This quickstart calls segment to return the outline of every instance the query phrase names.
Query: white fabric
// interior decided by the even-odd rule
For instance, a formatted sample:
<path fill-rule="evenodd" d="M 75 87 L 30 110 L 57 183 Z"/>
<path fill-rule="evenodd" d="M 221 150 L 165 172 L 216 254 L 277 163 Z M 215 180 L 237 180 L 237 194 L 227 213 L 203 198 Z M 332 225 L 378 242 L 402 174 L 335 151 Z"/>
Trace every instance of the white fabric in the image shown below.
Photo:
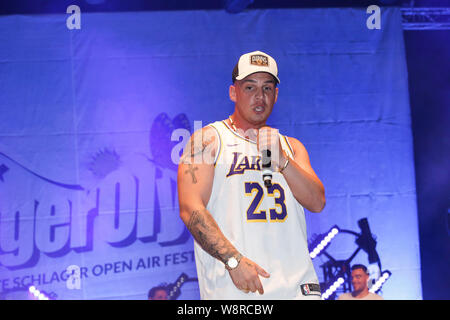
<path fill-rule="evenodd" d="M 276 61 L 269 55 L 263 52 L 259 51 L 254 51 L 241 56 L 238 62 L 238 68 L 239 74 L 236 78 L 237 80 L 241 80 L 251 74 L 258 72 L 266 72 L 272 74 L 277 80 L 279 84 L 280 82 L 278 75 L 278 69 Z"/>
<path fill-rule="evenodd" d="M 268 279 L 260 277 L 265 293 L 259 296 L 259 292 L 246 294 L 236 288 L 222 262 L 212 257 L 195 242 L 195 253 L 201 299 L 320 299 L 320 295 L 303 296 L 299 285 L 307 283 L 319 283 L 307 247 L 307 235 L 303 208 L 293 196 L 282 174 L 274 171 L 272 181 L 273 187 L 271 195 L 264 185 L 259 167 L 261 161 L 256 144 L 238 135 L 222 121 L 209 124 L 216 129 L 220 139 L 219 152 L 215 166 L 214 181 L 211 195 L 207 208 L 218 224 L 223 233 L 239 252 L 265 269 L 271 275 Z M 292 153 L 285 137 L 280 135 L 283 149 L 292 157 Z M 258 195 L 262 195 L 259 205 L 252 207 L 252 203 L 257 203 Z M 264 220 L 261 214 L 264 209 L 266 216 Z M 251 213 L 260 213 L 259 217 Z"/>

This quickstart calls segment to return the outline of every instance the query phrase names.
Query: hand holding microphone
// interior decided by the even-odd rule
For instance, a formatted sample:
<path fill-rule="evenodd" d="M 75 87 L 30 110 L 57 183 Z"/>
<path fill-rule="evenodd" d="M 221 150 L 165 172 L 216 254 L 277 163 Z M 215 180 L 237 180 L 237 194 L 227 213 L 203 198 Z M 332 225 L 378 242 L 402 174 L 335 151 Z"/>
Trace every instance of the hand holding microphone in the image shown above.
<path fill-rule="evenodd" d="M 262 176 L 264 183 L 266 187 L 270 187 L 272 184 L 272 178 L 273 168 L 277 168 L 279 165 L 281 155 L 283 151 L 279 139 L 279 131 L 276 129 L 268 127 L 263 127 L 258 130 L 258 140 L 257 138 L 258 149 L 262 155 L 261 167 L 262 165 Z"/>
<path fill-rule="evenodd" d="M 271 158 L 271 153 L 270 149 L 264 149 L 260 152 L 262 152 L 262 175 L 264 183 L 264 185 L 268 188 L 272 186 L 272 179 Z"/>

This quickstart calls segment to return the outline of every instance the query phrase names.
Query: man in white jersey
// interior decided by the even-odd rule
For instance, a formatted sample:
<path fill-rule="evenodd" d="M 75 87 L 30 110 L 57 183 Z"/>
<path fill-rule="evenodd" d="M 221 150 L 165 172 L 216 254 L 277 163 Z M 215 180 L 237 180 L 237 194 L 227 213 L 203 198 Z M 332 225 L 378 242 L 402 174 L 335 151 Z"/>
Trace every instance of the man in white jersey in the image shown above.
<path fill-rule="evenodd" d="M 195 132 L 186 147 L 178 168 L 178 190 L 180 209 L 180 216 L 195 239 L 194 246 L 201 299 L 320 299 L 321 294 L 316 274 L 308 252 L 304 207 L 312 212 L 321 212 L 325 204 L 324 187 L 312 168 L 307 151 L 301 142 L 294 138 L 283 136 L 275 129 L 265 125 L 277 99 L 279 82 L 277 65 L 274 59 L 261 51 L 255 51 L 241 56 L 232 74 L 233 83 L 229 88 L 230 99 L 235 103 L 234 113 L 226 120 L 214 122 Z M 272 179 L 266 185 L 262 178 L 262 165 L 261 150 L 271 150 L 271 163 Z"/>

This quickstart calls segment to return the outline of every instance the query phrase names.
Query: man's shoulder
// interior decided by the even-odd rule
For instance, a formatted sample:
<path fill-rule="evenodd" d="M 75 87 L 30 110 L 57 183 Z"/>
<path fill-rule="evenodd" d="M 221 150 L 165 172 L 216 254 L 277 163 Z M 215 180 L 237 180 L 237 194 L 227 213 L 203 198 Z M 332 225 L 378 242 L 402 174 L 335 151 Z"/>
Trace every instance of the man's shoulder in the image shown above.
<path fill-rule="evenodd" d="M 384 300 L 380 295 L 370 292 L 365 296 L 361 298 L 356 298 L 352 295 L 353 294 L 349 292 L 347 293 L 341 294 L 338 298 L 338 300 Z"/>
<path fill-rule="evenodd" d="M 191 138 L 198 137 L 203 136 L 201 137 L 217 135 L 218 130 L 222 129 L 221 128 L 222 121 L 215 121 L 217 122 L 212 122 L 207 124 L 200 128 L 196 128 L 194 132 L 192 133 Z"/>
<path fill-rule="evenodd" d="M 210 135 L 216 135 L 220 132 L 225 128 L 225 123 L 223 120 L 219 120 L 219 121 L 210 122 L 194 132 L 194 136 L 195 134 Z"/>
<path fill-rule="evenodd" d="M 289 143 L 289 144 L 297 146 L 298 145 L 302 145 L 300 146 L 304 147 L 302 142 L 298 139 L 297 138 L 285 135 L 284 135 L 280 133 L 282 136 L 286 138 L 286 139 Z"/>
<path fill-rule="evenodd" d="M 351 300 L 355 299 L 352 295 L 351 293 L 345 293 L 341 294 L 338 298 L 338 300 Z"/>
<path fill-rule="evenodd" d="M 383 297 L 382 297 L 379 295 L 375 293 L 369 292 L 370 293 L 366 296 L 367 298 L 365 299 L 372 300 L 384 300 Z"/>

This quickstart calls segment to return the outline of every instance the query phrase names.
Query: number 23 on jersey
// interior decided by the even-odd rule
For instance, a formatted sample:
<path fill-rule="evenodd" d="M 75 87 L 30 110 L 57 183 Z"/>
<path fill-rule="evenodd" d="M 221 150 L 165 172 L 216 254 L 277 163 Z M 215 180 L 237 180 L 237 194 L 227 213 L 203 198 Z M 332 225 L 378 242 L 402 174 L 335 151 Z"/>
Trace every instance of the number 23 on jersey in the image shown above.
<path fill-rule="evenodd" d="M 253 198 L 247 210 L 247 222 L 267 222 L 267 214 L 266 210 L 260 210 L 259 207 L 265 195 L 263 186 L 257 182 L 245 182 L 245 195 L 248 197 L 253 197 Z M 285 193 L 283 188 L 277 183 L 273 183 L 271 187 L 267 188 L 267 197 L 274 197 L 274 208 L 269 208 L 269 218 L 271 222 L 285 222 L 287 215 L 287 211 L 285 203 Z"/>

